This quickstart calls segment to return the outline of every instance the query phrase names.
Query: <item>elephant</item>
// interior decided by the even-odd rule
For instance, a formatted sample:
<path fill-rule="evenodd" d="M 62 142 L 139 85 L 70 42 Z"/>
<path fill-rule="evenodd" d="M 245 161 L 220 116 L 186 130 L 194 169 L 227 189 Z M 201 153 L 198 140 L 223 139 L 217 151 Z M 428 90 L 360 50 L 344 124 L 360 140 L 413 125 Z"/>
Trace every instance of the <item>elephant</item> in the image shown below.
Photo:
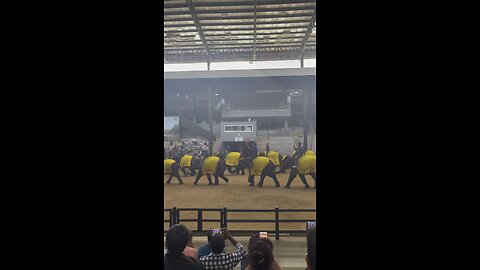
<path fill-rule="evenodd" d="M 315 187 L 313 188 L 316 188 L 316 156 L 311 154 L 306 154 L 302 156 L 301 156 L 298 161 L 298 166 L 293 166 L 290 172 L 290 174 L 286 185 L 285 188 L 290 188 L 290 186 L 292 182 L 297 175 L 298 174 L 301 180 L 305 186 L 305 188 L 310 188 L 305 178 L 305 175 L 311 175 L 315 182 Z"/>
<path fill-rule="evenodd" d="M 285 173 L 286 170 L 292 168 L 294 162 L 294 158 L 293 157 L 288 155 L 284 155 L 281 160 L 280 163 L 280 170 L 276 173 Z"/>
<path fill-rule="evenodd" d="M 181 170 L 185 177 L 187 174 L 186 170 L 188 167 L 190 176 L 195 176 L 196 172 L 196 170 L 199 170 L 201 163 L 201 159 L 198 159 L 200 158 L 189 155 L 184 155 L 180 160 L 179 162 Z"/>
<path fill-rule="evenodd" d="M 211 176 L 212 175 L 214 175 L 215 179 L 215 184 L 213 185 L 219 185 L 218 177 L 222 178 L 227 184 L 229 180 L 228 178 L 224 176 L 225 168 L 226 170 L 226 165 L 225 160 L 217 156 L 210 156 L 203 160 L 198 173 L 194 182 L 195 186 L 196 185 L 198 184 L 199 180 L 203 174 L 206 174 L 208 179 L 209 183 L 208 185 L 212 185 Z"/>
<path fill-rule="evenodd" d="M 250 165 L 247 159 L 244 158 L 240 158 L 238 167 L 240 170 L 245 169 L 249 169 L 249 176 L 248 181 L 251 187 L 255 185 L 254 179 L 256 175 L 260 175 L 260 180 L 257 186 L 262 188 L 264 181 L 265 177 L 268 176 L 273 179 L 275 183 L 275 187 L 280 187 L 280 184 L 275 174 L 275 166 L 272 162 L 268 157 L 261 156 L 257 156 L 252 162 L 254 167 L 249 168 Z"/>
<path fill-rule="evenodd" d="M 272 162 L 276 167 L 280 167 L 280 154 L 276 151 L 269 151 L 269 152 L 265 154 Z"/>
<path fill-rule="evenodd" d="M 241 172 L 242 175 L 245 175 L 245 170 L 238 170 L 238 164 L 241 155 L 240 152 L 229 152 L 226 156 L 225 163 L 226 161 L 226 168 L 229 173 L 238 175 Z M 231 168 L 235 168 L 234 170 Z"/>
<path fill-rule="evenodd" d="M 183 182 L 179 174 L 180 167 L 178 163 L 175 160 L 171 159 L 168 159 L 164 160 L 164 175 L 170 175 L 169 179 L 167 180 L 167 184 L 170 184 L 172 177 L 175 176 L 179 181 L 179 185 L 181 185 L 184 183 Z"/>

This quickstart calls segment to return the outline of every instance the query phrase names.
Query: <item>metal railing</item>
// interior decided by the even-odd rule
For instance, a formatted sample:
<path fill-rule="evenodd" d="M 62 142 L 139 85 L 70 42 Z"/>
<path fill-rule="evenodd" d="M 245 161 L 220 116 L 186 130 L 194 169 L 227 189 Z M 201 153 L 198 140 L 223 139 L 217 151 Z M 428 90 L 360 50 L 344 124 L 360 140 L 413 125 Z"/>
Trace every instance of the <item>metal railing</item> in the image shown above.
<path fill-rule="evenodd" d="M 203 226 L 205 222 L 219 222 L 219 228 L 223 227 L 227 227 L 229 223 L 275 223 L 275 230 L 261 230 L 266 231 L 270 234 L 275 234 L 275 239 L 279 240 L 281 235 L 305 235 L 307 229 L 301 230 L 280 230 L 280 223 L 305 223 L 308 221 L 317 221 L 310 219 L 280 219 L 280 213 L 284 213 L 288 212 L 293 213 L 316 213 L 316 209 L 280 209 L 276 206 L 275 209 L 227 209 L 226 207 L 222 208 L 178 208 L 174 207 L 170 209 L 164 209 L 164 212 L 169 212 L 169 219 L 164 221 L 164 223 L 169 223 L 169 227 L 184 222 L 197 222 L 197 228 L 191 231 L 195 234 L 206 234 L 208 231 Z M 228 213 L 251 213 L 253 212 L 274 213 L 274 219 L 228 219 Z M 229 230 L 230 232 L 239 236 L 248 236 L 260 230 Z M 219 212 L 219 219 L 207 219 L 203 218 L 203 212 Z M 181 219 L 181 212 L 197 212 L 197 218 Z M 168 232 L 164 228 L 164 233 Z"/>

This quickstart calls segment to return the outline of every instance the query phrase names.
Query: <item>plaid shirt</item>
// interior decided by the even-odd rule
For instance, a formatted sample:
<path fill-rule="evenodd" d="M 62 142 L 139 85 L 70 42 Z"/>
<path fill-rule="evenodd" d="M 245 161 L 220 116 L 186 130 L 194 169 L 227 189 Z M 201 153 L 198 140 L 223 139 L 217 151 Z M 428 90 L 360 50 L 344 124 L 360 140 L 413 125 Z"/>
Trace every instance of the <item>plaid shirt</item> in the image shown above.
<path fill-rule="evenodd" d="M 242 245 L 239 243 L 235 246 L 236 252 L 231 253 L 227 255 L 224 251 L 220 254 L 215 254 L 211 253 L 207 256 L 201 257 L 200 260 L 203 265 L 205 270 L 233 270 L 235 267 L 242 259 L 246 254 L 246 253 Z"/>

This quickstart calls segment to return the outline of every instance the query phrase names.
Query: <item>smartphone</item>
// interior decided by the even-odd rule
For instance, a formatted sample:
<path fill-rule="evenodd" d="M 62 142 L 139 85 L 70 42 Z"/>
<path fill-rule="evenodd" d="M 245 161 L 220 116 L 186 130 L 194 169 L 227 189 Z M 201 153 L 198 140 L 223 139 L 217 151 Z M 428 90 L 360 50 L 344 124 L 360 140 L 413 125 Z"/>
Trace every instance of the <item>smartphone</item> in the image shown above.
<path fill-rule="evenodd" d="M 259 237 L 262 238 L 268 238 L 268 233 L 266 232 L 259 232 Z"/>
<path fill-rule="evenodd" d="M 214 235 L 218 233 L 219 234 L 221 234 L 221 229 L 213 229 L 212 231 L 212 235 Z"/>
<path fill-rule="evenodd" d="M 311 228 L 316 227 L 316 221 L 307 221 L 306 224 L 306 229 L 309 230 Z"/>

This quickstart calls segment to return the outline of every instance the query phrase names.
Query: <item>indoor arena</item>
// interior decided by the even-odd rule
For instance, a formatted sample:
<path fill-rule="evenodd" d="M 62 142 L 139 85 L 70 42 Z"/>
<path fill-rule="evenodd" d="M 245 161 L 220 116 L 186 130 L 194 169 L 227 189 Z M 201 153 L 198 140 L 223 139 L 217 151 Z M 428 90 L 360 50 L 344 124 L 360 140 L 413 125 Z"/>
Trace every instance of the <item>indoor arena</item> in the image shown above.
<path fill-rule="evenodd" d="M 319 218 L 316 208 L 316 191 L 321 187 L 316 166 L 319 153 L 316 143 L 316 1 L 279 1 L 187 0 L 183 1 L 164 1 L 164 215 L 164 266 L 174 270 L 179 261 L 206 269 L 316 269 L 316 260 L 311 252 L 316 248 L 316 223 Z M 173 239 L 184 231 L 191 235 L 183 253 L 175 255 Z M 261 249 L 263 258 L 273 258 L 267 268 L 260 268 L 266 263 L 264 259 L 256 261 L 255 256 Z M 227 265 L 220 258 L 239 258 L 235 263 Z M 224 243 L 224 250 L 214 251 L 219 243 Z"/>

